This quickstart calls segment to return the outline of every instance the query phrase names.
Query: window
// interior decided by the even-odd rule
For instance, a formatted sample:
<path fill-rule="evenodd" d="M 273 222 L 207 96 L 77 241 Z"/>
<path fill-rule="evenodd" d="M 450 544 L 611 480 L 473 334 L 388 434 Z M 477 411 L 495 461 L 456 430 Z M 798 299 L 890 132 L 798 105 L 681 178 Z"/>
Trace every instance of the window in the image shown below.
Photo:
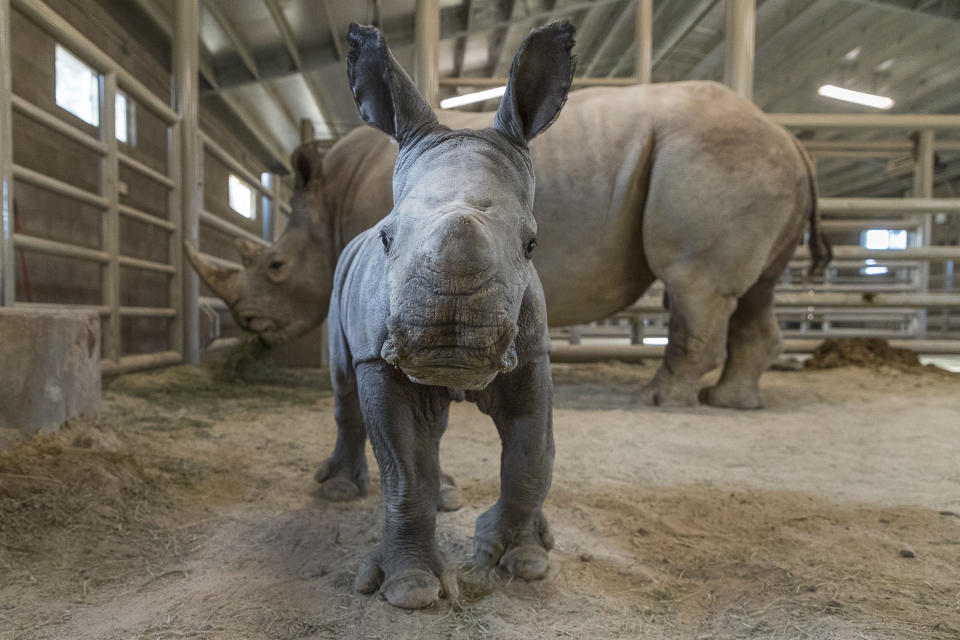
<path fill-rule="evenodd" d="M 907 243 L 907 230 L 874 229 L 866 230 L 862 235 L 862 246 L 867 249 L 875 250 L 906 249 Z"/>
<path fill-rule="evenodd" d="M 136 146 L 136 103 L 128 98 L 126 94 L 118 91 L 115 101 L 115 131 L 116 139 L 131 146 Z"/>
<path fill-rule="evenodd" d="M 233 210 L 247 218 L 252 219 L 255 217 L 254 189 L 236 175 L 231 174 L 228 181 L 229 199 L 229 205 Z"/>
<path fill-rule="evenodd" d="M 100 76 L 95 70 L 60 45 L 56 45 L 55 54 L 55 94 L 56 104 L 91 125 L 99 127 L 99 108 Z"/>

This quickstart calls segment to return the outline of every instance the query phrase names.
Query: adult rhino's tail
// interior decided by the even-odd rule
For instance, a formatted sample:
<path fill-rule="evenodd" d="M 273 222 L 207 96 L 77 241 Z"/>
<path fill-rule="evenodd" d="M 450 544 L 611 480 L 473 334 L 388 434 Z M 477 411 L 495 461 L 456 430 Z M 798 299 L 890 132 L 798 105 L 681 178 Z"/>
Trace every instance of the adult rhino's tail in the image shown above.
<path fill-rule="evenodd" d="M 808 214 L 810 227 L 809 229 L 808 244 L 811 260 L 811 264 L 806 275 L 810 277 L 822 274 L 825 267 L 833 258 L 832 246 L 822 232 L 819 205 L 819 193 L 814 166 L 810 156 L 796 137 L 791 135 L 795 145 L 804 162 L 807 169 L 811 202 Z"/>

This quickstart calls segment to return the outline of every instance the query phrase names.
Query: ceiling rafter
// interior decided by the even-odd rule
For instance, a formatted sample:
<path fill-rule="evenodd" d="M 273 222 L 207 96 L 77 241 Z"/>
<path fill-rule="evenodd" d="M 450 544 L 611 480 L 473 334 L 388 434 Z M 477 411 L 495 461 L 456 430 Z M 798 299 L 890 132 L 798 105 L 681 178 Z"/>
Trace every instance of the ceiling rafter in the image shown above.
<path fill-rule="evenodd" d="M 637 4 L 636 0 L 631 0 L 622 8 L 613 25 L 607 38 L 604 39 L 594 53 L 584 73 L 585 77 L 592 77 L 598 65 L 603 61 L 608 59 L 608 53 L 611 47 L 622 42 L 622 38 L 614 37 L 614 33 L 622 32 L 624 24 L 634 25 L 632 19 L 637 9 Z"/>
<path fill-rule="evenodd" d="M 263 0 L 280 35 L 296 71 L 298 72 L 322 118 L 326 127 L 335 138 L 339 136 L 339 132 L 336 126 L 336 122 L 319 88 L 313 79 L 304 69 L 303 61 L 294 37 L 292 29 L 276 0 Z M 343 59 L 343 50 L 336 32 L 335 25 L 327 0 L 322 0 L 335 51 L 338 59 Z"/>

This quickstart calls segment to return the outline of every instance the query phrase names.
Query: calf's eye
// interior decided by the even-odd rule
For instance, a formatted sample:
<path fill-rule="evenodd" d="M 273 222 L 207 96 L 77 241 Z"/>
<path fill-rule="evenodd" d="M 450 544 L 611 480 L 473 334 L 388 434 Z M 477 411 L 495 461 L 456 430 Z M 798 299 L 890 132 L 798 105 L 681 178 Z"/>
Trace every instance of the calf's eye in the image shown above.
<path fill-rule="evenodd" d="M 532 254 L 534 250 L 537 246 L 537 239 L 532 237 L 527 243 L 525 247 L 525 254 L 528 259 L 531 258 Z"/>

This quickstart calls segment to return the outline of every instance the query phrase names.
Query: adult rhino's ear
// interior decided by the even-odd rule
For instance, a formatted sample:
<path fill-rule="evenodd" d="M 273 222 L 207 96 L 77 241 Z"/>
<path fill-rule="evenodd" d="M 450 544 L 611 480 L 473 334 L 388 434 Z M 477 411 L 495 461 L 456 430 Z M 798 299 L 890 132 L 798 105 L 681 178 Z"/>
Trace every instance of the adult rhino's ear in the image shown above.
<path fill-rule="evenodd" d="M 506 90 L 497 112 L 494 124 L 495 128 L 519 142 L 527 142 L 544 130 L 555 120 L 566 100 L 572 80 L 575 64 L 571 51 L 574 44 L 575 27 L 568 22 L 558 22 L 533 30 L 524 40 L 513 61 Z"/>
<path fill-rule="evenodd" d="M 322 177 L 322 163 L 323 157 L 316 142 L 306 142 L 297 147 L 291 155 L 291 165 L 294 172 L 295 188 L 303 188 L 309 183 L 311 179 Z"/>
<path fill-rule="evenodd" d="M 249 268 L 253 266 L 256 261 L 259 257 L 263 250 L 260 246 L 245 238 L 236 238 L 234 242 L 235 247 L 241 256 L 241 262 L 245 268 Z"/>
<path fill-rule="evenodd" d="M 383 131 L 397 140 L 401 147 L 439 124 L 433 111 L 420 95 L 414 83 L 392 55 L 382 34 L 377 28 L 353 23 L 349 28 L 347 39 L 350 49 L 347 61 L 348 79 L 361 117 L 366 123 Z"/>

